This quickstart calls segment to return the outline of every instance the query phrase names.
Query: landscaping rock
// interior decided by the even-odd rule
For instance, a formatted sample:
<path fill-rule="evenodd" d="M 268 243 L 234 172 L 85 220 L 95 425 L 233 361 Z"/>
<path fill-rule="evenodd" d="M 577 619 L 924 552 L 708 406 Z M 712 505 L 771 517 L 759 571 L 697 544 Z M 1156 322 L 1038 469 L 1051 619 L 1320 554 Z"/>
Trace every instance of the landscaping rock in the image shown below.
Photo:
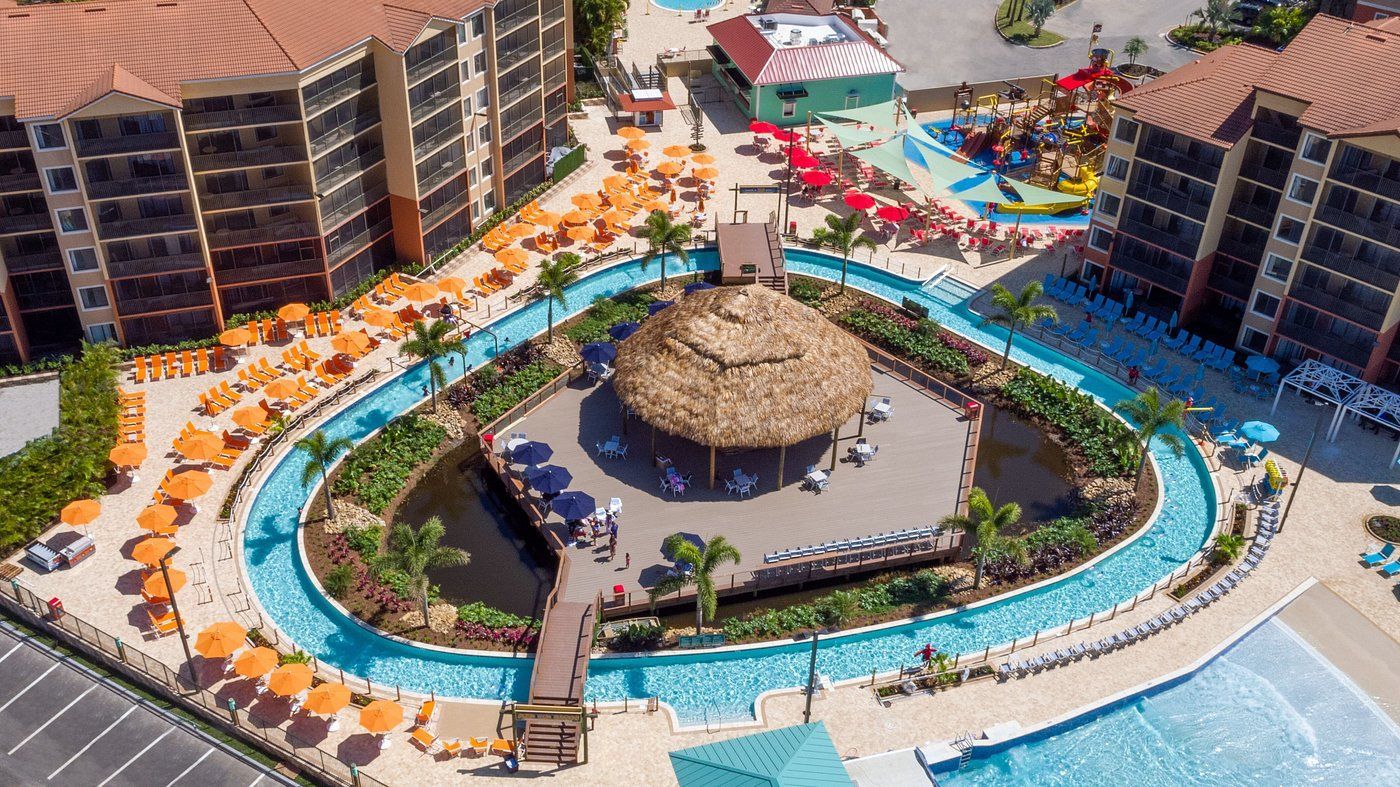
<path fill-rule="evenodd" d="M 556 337 L 551 341 L 541 345 L 541 353 L 550 360 L 564 367 L 571 367 L 581 361 L 578 350 L 574 343 L 556 331 Z"/>
<path fill-rule="evenodd" d="M 443 427 L 446 431 L 449 439 L 454 441 L 462 438 L 467 432 L 467 424 L 459 411 L 443 402 L 438 408 L 436 412 L 426 411 L 425 418 Z"/>
<path fill-rule="evenodd" d="M 1090 478 L 1085 480 L 1079 491 L 1081 497 L 1085 502 L 1110 507 L 1131 506 L 1135 499 L 1135 479 L 1115 478 Z"/>
<path fill-rule="evenodd" d="M 325 519 L 323 525 L 325 532 L 332 535 L 342 533 L 351 528 L 361 528 L 371 526 L 383 527 L 384 523 L 382 519 L 365 509 L 346 500 L 337 500 L 335 507 L 337 516 L 333 519 Z"/>
<path fill-rule="evenodd" d="M 457 608 L 447 602 L 430 605 L 428 612 L 428 628 L 432 631 L 445 634 L 453 632 L 457 619 Z M 401 621 L 404 625 L 412 627 L 423 627 L 423 615 L 419 604 L 415 604 L 415 609 L 401 616 Z"/>

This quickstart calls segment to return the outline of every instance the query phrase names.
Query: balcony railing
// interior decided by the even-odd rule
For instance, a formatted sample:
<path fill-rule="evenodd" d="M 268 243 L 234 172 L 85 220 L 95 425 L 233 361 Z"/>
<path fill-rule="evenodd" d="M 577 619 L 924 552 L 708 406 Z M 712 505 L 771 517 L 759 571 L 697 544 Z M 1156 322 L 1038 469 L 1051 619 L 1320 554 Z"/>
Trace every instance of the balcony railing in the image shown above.
<path fill-rule="evenodd" d="M 464 191 L 431 211 L 423 217 L 422 224 L 423 231 L 427 232 L 449 216 L 454 214 L 465 208 L 471 201 L 469 192 Z"/>
<path fill-rule="evenodd" d="M 386 184 L 381 183 L 376 186 L 371 187 L 369 191 L 331 210 L 323 210 L 322 225 L 328 231 L 343 222 L 347 219 L 386 197 L 388 193 Z"/>
<path fill-rule="evenodd" d="M 329 193 L 383 161 L 382 148 L 381 144 L 376 143 L 373 147 L 366 149 L 354 158 L 346 160 L 334 168 L 327 171 L 322 175 L 317 175 L 317 190 L 322 193 Z"/>
<path fill-rule="evenodd" d="M 503 171 L 507 176 L 513 173 L 535 158 L 542 156 L 544 152 L 541 145 L 536 145 L 521 151 L 507 158 L 503 166 Z"/>
<path fill-rule="evenodd" d="M 1208 285 L 1241 301 L 1247 301 L 1254 285 L 1256 271 L 1252 266 L 1238 265 L 1230 266 L 1228 262 L 1217 260 L 1213 266 L 1208 281 Z"/>
<path fill-rule="evenodd" d="M 1383 290 L 1394 291 L 1400 284 L 1400 255 L 1383 256 L 1378 260 L 1367 260 L 1357 259 L 1355 251 L 1349 253 L 1328 250 L 1310 243 L 1304 249 L 1301 256 L 1304 260 L 1329 270 L 1366 282 Z"/>
<path fill-rule="evenodd" d="M 414 65 L 407 68 L 407 80 L 410 86 L 437 72 L 448 64 L 457 62 L 457 55 L 455 45 L 449 46 Z"/>
<path fill-rule="evenodd" d="M 510 50 L 498 54 L 497 61 L 497 73 L 503 75 L 516 65 L 539 53 L 540 49 L 540 43 L 538 37 L 526 38 L 524 43 Z"/>
<path fill-rule="evenodd" d="M 187 254 L 169 255 L 128 260 L 109 260 L 106 265 L 108 277 L 115 279 L 171 273 L 205 268 L 205 262 L 202 255 L 195 253 Z"/>
<path fill-rule="evenodd" d="M 1339 228 L 1364 237 L 1373 241 L 1400 248 L 1400 226 L 1388 225 L 1324 204 L 1317 206 L 1314 218 Z"/>
<path fill-rule="evenodd" d="M 414 146 L 414 157 L 416 162 L 430 153 L 442 147 L 452 140 L 463 136 L 462 122 L 455 122 Z"/>
<path fill-rule="evenodd" d="M 535 73 L 534 78 L 524 80 L 512 87 L 503 90 L 498 101 L 499 107 L 502 112 L 521 99 L 540 89 L 539 75 Z"/>
<path fill-rule="evenodd" d="M 1344 298 L 1316 288 L 1300 286 L 1296 282 L 1288 293 L 1290 298 L 1308 304 L 1326 312 L 1374 330 L 1379 330 L 1382 326 L 1385 316 L 1384 310 L 1379 312 L 1364 307 L 1354 300 Z"/>
<path fill-rule="evenodd" d="M 272 263 L 215 271 L 215 279 L 219 286 L 242 284 L 256 281 L 325 273 L 324 263 L 319 259 L 304 260 Z"/>
<path fill-rule="evenodd" d="M 1295 149 L 1301 136 L 1301 129 L 1294 127 L 1290 129 L 1267 121 L 1255 120 L 1252 132 L 1253 137 L 1293 150 Z"/>
<path fill-rule="evenodd" d="M 559 37 L 545 42 L 543 48 L 543 59 L 547 61 L 564 51 L 565 47 L 565 39 L 561 34 Z"/>
<path fill-rule="evenodd" d="M 77 139 L 76 148 L 79 157 L 107 156 L 161 150 L 176 149 L 180 148 L 178 136 L 173 132 L 154 132 L 108 137 L 102 137 L 87 139 Z"/>
<path fill-rule="evenodd" d="M 88 183 L 88 196 L 94 200 L 112 199 L 168 192 L 183 191 L 188 189 L 188 182 L 183 174 L 118 179 Z"/>
<path fill-rule="evenodd" d="M 1263 255 L 1267 240 L 1267 236 L 1261 236 L 1257 242 L 1252 242 L 1239 238 L 1234 237 L 1222 236 L 1217 245 L 1217 249 L 1231 256 L 1253 264 L 1258 264 Z"/>
<path fill-rule="evenodd" d="M 187 132 L 247 126 L 267 125 L 296 122 L 301 119 L 301 109 L 295 105 L 272 105 L 267 106 L 234 110 L 208 112 L 195 114 L 185 113 L 183 120 Z"/>
<path fill-rule="evenodd" d="M 426 174 L 419 172 L 419 182 L 420 192 L 427 193 L 464 171 L 465 165 L 465 154 L 461 154 L 439 166 Z"/>
<path fill-rule="evenodd" d="M 52 223 L 47 213 L 37 213 L 35 214 L 0 215 L 0 235 L 20 233 L 52 229 Z"/>
<path fill-rule="evenodd" d="M 333 267 L 341 261 L 360 251 L 374 239 L 378 238 L 392 229 L 392 218 L 386 218 L 354 236 L 327 256 L 327 267 Z"/>
<path fill-rule="evenodd" d="M 17 174 L 0 175 L 0 193 L 14 192 L 35 191 L 41 190 L 42 186 L 39 174 L 35 172 L 22 172 Z"/>
<path fill-rule="evenodd" d="M 9 273 L 21 273 L 63 268 L 63 258 L 58 250 L 22 255 L 5 255 L 3 262 Z"/>
<path fill-rule="evenodd" d="M 444 108 L 459 101 L 461 97 L 460 88 L 454 84 L 423 100 L 411 108 L 411 122 L 415 123 L 434 114 Z"/>
<path fill-rule="evenodd" d="M 148 313 L 178 310 L 212 305 L 212 295 L 207 289 L 202 291 L 118 300 L 117 309 L 121 315 L 126 316 Z"/>
<path fill-rule="evenodd" d="M 1186 193 L 1155 185 L 1148 185 L 1145 179 L 1135 179 L 1128 188 L 1129 194 L 1151 204 L 1188 216 L 1199 221 L 1204 221 L 1209 211 L 1211 198 L 1207 197 L 1206 201 L 1194 200 Z"/>
<path fill-rule="evenodd" d="M 1241 164 L 1238 175 L 1253 182 L 1265 185 L 1278 190 L 1282 189 L 1287 178 L 1288 172 L 1288 166 L 1275 166 L 1276 162 L 1268 162 L 1267 156 L 1257 151 L 1267 151 L 1278 152 L 1268 148 L 1253 145 Z"/>
<path fill-rule="evenodd" d="M 219 230 L 207 233 L 210 246 L 220 248 L 268 244 L 315 237 L 318 233 L 314 224 L 303 221 L 289 221 L 240 230 Z"/>
<path fill-rule="evenodd" d="M 503 146 L 524 131 L 540 124 L 542 120 L 542 114 L 537 107 L 528 113 L 504 125 L 501 130 L 500 137 Z"/>
<path fill-rule="evenodd" d="M 304 103 L 306 115 L 308 119 L 373 85 L 365 85 L 358 79 L 350 79 L 327 89 L 313 97 L 305 98 Z"/>
<path fill-rule="evenodd" d="M 1375 342 L 1366 347 L 1349 342 L 1313 326 L 1308 326 L 1284 319 L 1278 323 L 1277 331 L 1286 338 L 1356 366 L 1366 367 Z"/>
<path fill-rule="evenodd" d="M 1267 229 L 1272 227 L 1277 207 L 1269 208 L 1249 202 L 1238 201 L 1232 202 L 1227 212 L 1231 215 L 1243 220 L 1248 221 Z"/>
<path fill-rule="evenodd" d="M 17 149 L 21 148 L 28 149 L 30 144 L 26 134 L 21 128 L 16 130 L 0 131 L 0 150 Z"/>
<path fill-rule="evenodd" d="M 192 157 L 191 161 L 194 171 L 199 172 L 239 169 L 278 165 L 305 161 L 305 149 L 298 146 L 278 145 L 231 152 L 202 155 Z"/>
<path fill-rule="evenodd" d="M 99 222 L 99 233 L 104 240 L 191 231 L 196 229 L 196 221 L 194 216 L 189 214 L 149 217 Z"/>
<path fill-rule="evenodd" d="M 207 195 L 201 198 L 202 208 L 206 211 L 223 210 L 310 201 L 314 197 L 309 187 L 302 185 L 289 185 Z"/>
<path fill-rule="evenodd" d="M 1182 256 L 1194 259 L 1199 245 L 1199 236 L 1193 239 L 1181 233 L 1164 230 L 1125 215 L 1119 222 L 1118 229 L 1143 241 L 1169 250 Z"/>
<path fill-rule="evenodd" d="M 52 290 L 29 292 L 16 288 L 15 295 L 18 306 L 21 311 L 64 307 L 71 307 L 73 303 L 73 296 L 70 290 Z"/>
<path fill-rule="evenodd" d="M 1166 269 L 1154 262 L 1120 250 L 1121 244 L 1109 260 L 1110 265 L 1128 274 L 1141 278 L 1179 294 L 1185 294 L 1188 278 Z"/>
<path fill-rule="evenodd" d="M 503 16 L 497 18 L 494 25 L 495 33 L 498 38 L 505 35 L 526 22 L 539 16 L 539 7 L 537 3 L 531 2 Z"/>
<path fill-rule="evenodd" d="M 1145 144 L 1140 146 L 1137 157 L 1190 176 L 1212 183 L 1217 181 L 1219 174 L 1219 167 L 1201 162 L 1188 154 L 1180 152 L 1173 148 L 1162 146 Z"/>
<path fill-rule="evenodd" d="M 379 124 L 381 120 L 376 110 L 359 114 L 352 120 L 325 132 L 319 137 L 311 141 L 311 148 L 313 157 L 318 157 L 361 134 Z"/>
<path fill-rule="evenodd" d="M 1339 163 L 1334 165 L 1330 174 L 1331 178 L 1345 184 L 1388 197 L 1392 200 L 1400 201 L 1400 180 L 1393 177 L 1385 177 L 1380 172 L 1352 167 L 1343 167 Z"/>

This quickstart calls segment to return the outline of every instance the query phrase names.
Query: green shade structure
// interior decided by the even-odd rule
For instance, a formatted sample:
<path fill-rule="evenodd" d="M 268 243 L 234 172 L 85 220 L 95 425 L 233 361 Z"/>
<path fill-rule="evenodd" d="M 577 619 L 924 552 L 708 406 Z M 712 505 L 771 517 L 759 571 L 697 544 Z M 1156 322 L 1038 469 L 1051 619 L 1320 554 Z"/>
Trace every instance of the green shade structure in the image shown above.
<path fill-rule="evenodd" d="M 793 726 L 680 750 L 669 754 L 680 787 L 820 787 L 839 785 L 850 787 L 852 783 L 822 722 Z"/>
<path fill-rule="evenodd" d="M 832 134 L 846 148 L 854 147 L 889 138 L 892 132 L 887 131 L 860 129 L 853 126 L 840 125 L 837 118 L 824 114 L 817 114 L 816 117 L 826 123 L 825 127 L 828 133 Z"/>
<path fill-rule="evenodd" d="M 874 126 L 877 132 L 885 132 L 886 137 L 896 131 L 896 106 L 894 101 L 888 101 L 877 104 L 845 110 L 835 110 L 819 113 L 817 116 L 830 123 L 834 120 L 860 123 Z M 903 119 L 908 117 L 901 108 L 899 117 Z"/>
<path fill-rule="evenodd" d="M 921 187 L 921 182 L 909 167 L 910 160 L 906 156 L 904 151 L 906 135 L 902 131 L 889 140 L 878 145 L 858 150 L 850 151 L 851 155 L 892 176 L 916 188 Z"/>

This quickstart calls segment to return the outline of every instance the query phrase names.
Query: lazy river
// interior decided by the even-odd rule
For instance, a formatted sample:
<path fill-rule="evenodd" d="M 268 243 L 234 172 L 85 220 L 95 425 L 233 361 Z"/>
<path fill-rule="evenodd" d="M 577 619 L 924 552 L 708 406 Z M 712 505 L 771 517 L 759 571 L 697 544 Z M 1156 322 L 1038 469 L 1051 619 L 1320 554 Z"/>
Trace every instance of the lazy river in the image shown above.
<path fill-rule="evenodd" d="M 1192 450 L 1179 457 L 1153 444 L 1165 501 L 1149 531 L 1083 571 L 975 608 L 822 640 L 817 670 L 836 681 L 896 669 L 927 641 L 949 652 L 972 652 L 1083 618 L 1127 600 L 1187 561 L 1209 537 L 1216 508 L 1214 489 L 1202 459 Z M 313 490 L 300 482 L 302 461 L 295 449 L 282 456 L 256 492 L 243 530 L 244 565 L 261 606 L 280 630 L 323 664 L 381 684 L 448 697 L 525 700 L 532 660 L 526 657 L 488 656 L 421 648 L 389 640 L 347 618 L 318 592 L 299 555 L 299 512 Z M 591 660 L 587 699 L 605 701 L 658 696 L 673 707 L 682 724 L 753 719 L 755 699 L 764 692 L 805 683 L 809 643 L 784 643 L 743 649 L 642 656 L 607 656 Z M 948 279 L 930 291 L 879 269 L 851 263 L 848 284 L 897 304 L 906 297 L 929 308 L 930 316 L 950 330 L 993 348 L 1005 344 L 1004 329 L 983 325 L 966 304 L 973 291 Z M 321 426 L 331 436 L 360 441 L 419 402 L 428 373 L 422 364 L 375 387 Z M 1055 377 L 1109 404 L 1130 396 L 1129 389 L 1096 370 L 1022 336 L 1013 350 L 1015 360 Z M 597 297 L 610 297 L 656 280 L 660 270 L 630 261 L 593 272 L 568 289 L 570 314 L 580 312 Z M 489 325 L 508 348 L 545 330 L 545 303 L 536 302 L 505 315 Z M 840 259 L 807 250 L 788 250 L 787 267 L 791 272 L 831 280 L 840 278 Z M 492 338 L 481 331 L 465 341 L 466 358 L 472 368 L 491 360 Z M 668 275 L 718 268 L 715 251 L 693 251 L 688 265 L 668 262 Z"/>

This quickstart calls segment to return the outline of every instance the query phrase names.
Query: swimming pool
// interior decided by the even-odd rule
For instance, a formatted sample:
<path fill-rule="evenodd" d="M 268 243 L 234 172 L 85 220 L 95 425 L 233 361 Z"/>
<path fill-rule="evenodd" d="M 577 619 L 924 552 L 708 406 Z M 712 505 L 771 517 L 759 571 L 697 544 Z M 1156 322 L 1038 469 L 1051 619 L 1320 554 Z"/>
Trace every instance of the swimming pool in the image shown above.
<path fill-rule="evenodd" d="M 1107 556 L 1089 570 L 987 605 L 922 621 L 824 639 L 817 667 L 836 681 L 894 669 L 911 659 L 913 651 L 928 641 L 954 653 L 979 650 L 1099 612 L 1129 598 L 1188 560 L 1209 536 L 1215 509 L 1215 492 L 1202 461 L 1193 451 L 1180 458 L 1154 445 L 1166 500 L 1149 533 Z M 316 591 L 297 552 L 298 511 L 312 491 L 300 483 L 301 461 L 293 451 L 278 462 L 253 501 L 244 532 L 245 565 L 261 605 L 284 633 L 323 663 L 385 685 L 455 697 L 524 699 L 531 660 L 417 649 L 385 640 L 346 618 Z M 806 677 L 808 645 L 789 643 L 742 650 L 668 655 L 603 657 L 591 661 L 587 698 L 602 701 L 658 696 L 673 707 L 683 724 L 753 719 L 754 700 L 763 692 L 800 685 Z M 849 285 L 897 303 L 907 297 L 929 308 L 932 317 L 952 330 L 998 349 L 1005 343 L 1004 329 L 983 325 L 966 304 L 973 291 L 960 283 L 946 280 L 931 291 L 881 270 L 851 263 Z M 322 427 L 332 436 L 346 436 L 358 442 L 419 401 L 427 367 L 420 366 L 374 389 Z M 1128 389 L 1095 370 L 1022 337 L 1013 349 L 1014 358 L 1111 403 L 1129 395 Z M 595 272 L 569 288 L 570 313 L 581 311 L 596 297 L 609 297 L 656 279 L 657 265 L 644 272 L 635 260 Z M 541 301 L 507 315 L 492 325 L 506 348 L 545 329 L 545 307 Z M 789 249 L 787 266 L 793 272 L 834 280 L 840 276 L 840 260 L 816 252 Z M 467 361 L 474 367 L 490 359 L 491 337 L 479 332 L 466 342 Z M 687 270 L 713 269 L 718 265 L 714 251 L 693 252 Z"/>
<path fill-rule="evenodd" d="M 654 5 L 667 10 L 692 12 L 696 10 L 712 9 L 720 6 L 724 0 L 649 0 Z"/>
<path fill-rule="evenodd" d="M 1400 729 L 1357 687 L 1281 621 L 1271 618 L 1199 670 L 1185 677 L 1026 736 L 978 752 L 962 770 L 933 764 L 940 785 L 1080 785 L 1120 783 L 1128 773 L 1134 786 L 1153 787 L 1192 783 L 1244 785 L 1323 784 L 1365 784 L 1400 772 Z"/>

